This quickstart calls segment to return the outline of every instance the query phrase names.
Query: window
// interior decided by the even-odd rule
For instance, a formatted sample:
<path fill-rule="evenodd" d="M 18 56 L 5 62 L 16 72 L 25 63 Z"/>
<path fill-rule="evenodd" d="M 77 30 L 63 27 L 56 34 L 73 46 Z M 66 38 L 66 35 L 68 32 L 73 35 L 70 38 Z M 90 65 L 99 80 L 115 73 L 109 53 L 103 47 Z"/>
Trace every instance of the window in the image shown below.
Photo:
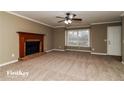
<path fill-rule="evenodd" d="M 78 29 L 74 30 L 67 30 L 66 33 L 66 46 L 74 46 L 85 47 L 89 47 L 90 45 L 90 33 L 89 29 Z"/>

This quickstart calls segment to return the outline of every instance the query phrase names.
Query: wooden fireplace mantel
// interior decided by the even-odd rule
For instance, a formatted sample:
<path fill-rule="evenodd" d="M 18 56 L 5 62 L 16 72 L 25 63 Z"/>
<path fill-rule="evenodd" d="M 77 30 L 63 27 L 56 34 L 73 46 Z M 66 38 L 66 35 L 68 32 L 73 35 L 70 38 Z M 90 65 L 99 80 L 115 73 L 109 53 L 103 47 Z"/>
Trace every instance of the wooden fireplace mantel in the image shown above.
<path fill-rule="evenodd" d="M 39 40 L 40 42 L 40 52 L 44 52 L 44 34 L 31 33 L 25 32 L 17 32 L 19 35 L 19 58 L 22 58 L 26 56 L 25 51 L 25 42 L 29 40 Z"/>

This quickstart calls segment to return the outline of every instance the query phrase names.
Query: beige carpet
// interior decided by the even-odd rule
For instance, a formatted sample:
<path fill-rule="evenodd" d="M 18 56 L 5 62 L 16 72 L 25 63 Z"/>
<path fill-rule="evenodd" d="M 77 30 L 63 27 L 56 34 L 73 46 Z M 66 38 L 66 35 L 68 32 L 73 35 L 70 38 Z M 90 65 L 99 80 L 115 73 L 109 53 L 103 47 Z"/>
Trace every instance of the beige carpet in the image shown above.
<path fill-rule="evenodd" d="M 124 80 L 124 65 L 119 62 L 119 60 L 114 57 L 108 56 L 92 55 L 88 53 L 78 52 L 59 52 L 55 51 L 43 55 L 39 57 L 33 58 L 33 59 L 8 65 L 0 68 L 0 80 L 40 80 L 50 80 L 54 81 L 58 80 L 63 81 L 79 81 L 86 80 L 84 81 L 91 80 Z M 18 71 L 27 72 L 29 73 L 28 76 L 11 75 L 7 75 L 7 71 Z"/>

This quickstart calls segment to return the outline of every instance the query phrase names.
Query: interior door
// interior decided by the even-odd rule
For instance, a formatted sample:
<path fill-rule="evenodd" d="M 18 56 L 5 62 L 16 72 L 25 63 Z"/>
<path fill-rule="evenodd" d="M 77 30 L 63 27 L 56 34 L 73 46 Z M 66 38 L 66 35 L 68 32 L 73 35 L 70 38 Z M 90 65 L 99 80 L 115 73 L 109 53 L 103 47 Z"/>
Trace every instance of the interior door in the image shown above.
<path fill-rule="evenodd" d="M 107 29 L 107 53 L 108 55 L 112 55 L 121 56 L 121 26 L 109 26 Z"/>

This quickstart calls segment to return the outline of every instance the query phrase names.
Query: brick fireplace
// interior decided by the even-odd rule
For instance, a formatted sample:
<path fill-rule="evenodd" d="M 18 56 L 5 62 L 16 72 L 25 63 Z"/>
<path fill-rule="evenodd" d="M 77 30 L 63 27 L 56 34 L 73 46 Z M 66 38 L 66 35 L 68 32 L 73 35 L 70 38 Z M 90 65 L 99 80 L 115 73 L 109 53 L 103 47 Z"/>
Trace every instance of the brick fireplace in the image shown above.
<path fill-rule="evenodd" d="M 19 58 L 22 58 L 28 55 L 34 54 L 40 52 L 44 52 L 44 34 L 37 34 L 33 33 L 21 32 L 17 32 L 19 35 Z"/>

